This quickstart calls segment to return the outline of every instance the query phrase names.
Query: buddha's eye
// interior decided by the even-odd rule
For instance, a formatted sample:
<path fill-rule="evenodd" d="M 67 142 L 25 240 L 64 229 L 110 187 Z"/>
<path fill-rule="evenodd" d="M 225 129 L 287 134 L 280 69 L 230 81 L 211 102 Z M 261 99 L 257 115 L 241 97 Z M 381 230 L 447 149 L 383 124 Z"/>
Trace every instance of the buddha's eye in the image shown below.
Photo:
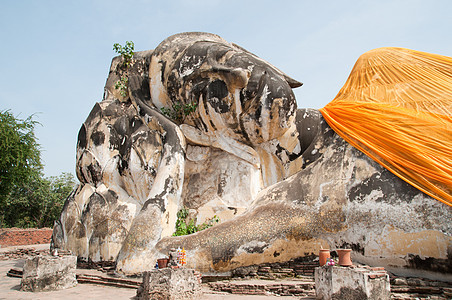
<path fill-rule="evenodd" d="M 216 80 L 209 84 L 208 89 L 208 97 L 209 99 L 216 98 L 219 100 L 225 98 L 228 94 L 228 90 L 226 85 L 224 81 L 220 80 Z"/>

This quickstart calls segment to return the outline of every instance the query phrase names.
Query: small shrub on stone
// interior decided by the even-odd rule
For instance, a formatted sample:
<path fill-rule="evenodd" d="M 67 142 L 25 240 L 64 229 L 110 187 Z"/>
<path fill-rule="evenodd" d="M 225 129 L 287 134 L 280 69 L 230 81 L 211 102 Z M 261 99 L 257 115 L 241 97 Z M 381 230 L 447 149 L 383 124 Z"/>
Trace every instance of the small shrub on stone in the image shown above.
<path fill-rule="evenodd" d="M 196 218 L 189 218 L 189 211 L 186 207 L 178 211 L 175 231 L 172 236 L 180 236 L 187 235 L 198 232 L 211 227 L 220 222 L 219 217 L 215 215 L 210 219 L 200 225 L 196 226 Z"/>
<path fill-rule="evenodd" d="M 123 46 L 118 43 L 113 44 L 113 49 L 116 53 L 120 54 L 123 60 L 121 67 L 119 72 L 120 78 L 115 84 L 115 89 L 119 89 L 121 96 L 125 98 L 128 93 L 128 69 L 132 64 L 132 60 L 134 53 L 134 43 L 131 41 L 126 41 L 126 44 Z"/>

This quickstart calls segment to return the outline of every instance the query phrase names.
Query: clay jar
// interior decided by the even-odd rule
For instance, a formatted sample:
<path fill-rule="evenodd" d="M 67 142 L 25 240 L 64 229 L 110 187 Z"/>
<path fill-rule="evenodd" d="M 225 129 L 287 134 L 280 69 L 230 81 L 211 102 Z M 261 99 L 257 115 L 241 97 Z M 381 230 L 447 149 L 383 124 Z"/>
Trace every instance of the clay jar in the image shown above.
<path fill-rule="evenodd" d="M 336 251 L 339 257 L 339 262 L 337 263 L 341 266 L 350 266 L 352 265 L 351 256 L 351 249 L 337 249 Z"/>
<path fill-rule="evenodd" d="M 319 266 L 324 266 L 327 262 L 327 261 L 330 256 L 330 250 L 328 249 L 320 249 L 319 252 Z"/>
<path fill-rule="evenodd" d="M 162 259 L 157 259 L 158 267 L 159 269 L 166 268 L 168 264 L 169 259 L 167 258 L 160 258 Z"/>

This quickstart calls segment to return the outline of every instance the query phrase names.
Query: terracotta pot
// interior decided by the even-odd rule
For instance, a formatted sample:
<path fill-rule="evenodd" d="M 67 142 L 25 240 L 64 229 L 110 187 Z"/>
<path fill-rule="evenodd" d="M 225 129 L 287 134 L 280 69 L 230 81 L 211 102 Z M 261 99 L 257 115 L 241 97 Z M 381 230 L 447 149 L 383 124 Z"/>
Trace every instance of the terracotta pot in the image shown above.
<path fill-rule="evenodd" d="M 330 257 L 330 250 L 328 249 L 320 249 L 319 252 L 319 266 L 324 266 L 327 262 Z"/>
<path fill-rule="evenodd" d="M 337 263 L 341 266 L 350 266 L 352 265 L 351 256 L 351 249 L 337 249 L 336 251 L 339 257 L 339 262 Z"/>
<path fill-rule="evenodd" d="M 157 259 L 158 267 L 160 269 L 166 268 L 168 264 L 169 259 L 167 258 L 160 258 L 162 259 Z"/>

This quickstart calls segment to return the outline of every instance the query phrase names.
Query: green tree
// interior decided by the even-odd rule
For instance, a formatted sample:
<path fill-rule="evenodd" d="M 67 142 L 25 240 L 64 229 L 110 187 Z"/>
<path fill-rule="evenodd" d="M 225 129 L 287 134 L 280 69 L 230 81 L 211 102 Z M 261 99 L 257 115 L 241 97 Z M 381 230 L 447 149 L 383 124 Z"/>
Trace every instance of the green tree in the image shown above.
<path fill-rule="evenodd" d="M 33 119 L 33 115 L 25 119 L 16 118 L 9 110 L 0 111 L 0 227 L 8 227 L 12 226 L 23 227 L 39 227 L 52 226 L 54 221 L 58 218 L 65 200 L 75 184 L 75 180 L 71 174 L 64 173 L 60 176 L 47 178 L 43 177 L 40 146 L 35 135 L 35 126 L 39 123 Z"/>
<path fill-rule="evenodd" d="M 72 190 L 75 185 L 75 180 L 71 173 L 64 173 L 59 176 L 45 178 L 36 174 L 31 177 L 29 181 L 23 182 L 14 188 L 6 202 L 4 221 L 5 225 L 11 227 L 21 227 L 23 228 L 36 227 L 40 228 L 53 226 L 54 221 L 58 219 L 63 207 L 65 200 Z"/>
<path fill-rule="evenodd" d="M 29 180 L 30 176 L 42 173 L 42 168 L 40 146 L 37 142 L 34 130 L 38 122 L 33 120 L 33 116 L 23 119 L 16 118 L 10 111 L 0 111 L 0 151 L 1 155 L 0 164 L 0 205 L 4 205 L 6 199 L 13 188 L 16 185 Z"/>

